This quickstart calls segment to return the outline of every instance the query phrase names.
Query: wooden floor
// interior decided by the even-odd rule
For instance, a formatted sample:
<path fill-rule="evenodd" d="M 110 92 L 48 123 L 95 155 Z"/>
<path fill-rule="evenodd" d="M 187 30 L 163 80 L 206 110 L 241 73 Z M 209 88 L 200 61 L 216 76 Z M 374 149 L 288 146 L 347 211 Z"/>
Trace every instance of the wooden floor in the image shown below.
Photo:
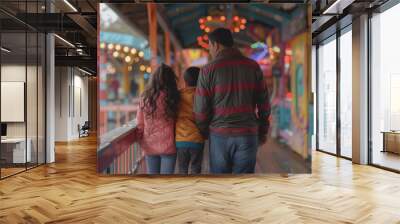
<path fill-rule="evenodd" d="M 400 170 L 400 154 L 397 154 L 389 152 L 383 152 L 376 150 L 373 155 L 373 160 L 374 164 L 380 165 L 386 167 L 397 170 Z"/>
<path fill-rule="evenodd" d="M 5 167 L 1 168 L 1 176 L 2 178 L 5 177 L 21 172 L 25 171 L 26 170 L 25 167 L 21 168 L 22 167 L 12 168 L 14 167 L 8 168 L 10 167 L 4 168 Z"/>
<path fill-rule="evenodd" d="M 345 160 L 321 153 L 313 152 L 313 173 L 284 176 L 279 175 L 230 177 L 177 177 L 155 178 L 121 176 L 117 177 L 108 177 L 98 176 L 95 171 L 96 143 L 95 138 L 86 138 L 81 141 L 57 145 L 56 163 L 40 167 L 0 181 L 0 223 L 173 223 L 374 223 L 400 223 L 400 175 L 368 166 L 352 165 L 350 161 Z"/>

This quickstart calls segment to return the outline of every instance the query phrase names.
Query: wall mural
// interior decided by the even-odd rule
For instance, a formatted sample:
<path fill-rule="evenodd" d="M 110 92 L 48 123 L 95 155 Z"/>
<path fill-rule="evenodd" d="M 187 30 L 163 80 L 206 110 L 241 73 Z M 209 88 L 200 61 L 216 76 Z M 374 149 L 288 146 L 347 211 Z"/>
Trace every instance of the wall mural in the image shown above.
<path fill-rule="evenodd" d="M 304 51 L 304 47 L 307 43 L 306 40 L 308 36 L 307 33 L 304 33 L 299 35 L 288 43 L 292 49 L 293 58 L 290 64 L 290 72 L 291 86 L 293 86 L 293 101 L 291 105 L 292 130 L 294 134 L 292 136 L 290 145 L 296 150 L 303 156 L 307 156 L 308 146 L 307 133 L 308 135 L 309 117 L 308 111 L 309 109 L 308 94 L 309 89 L 307 76 L 308 70 L 307 51 Z"/>
<path fill-rule="evenodd" d="M 311 169 L 308 133 L 310 133 L 309 116 L 309 61 L 307 43 L 309 26 L 304 26 L 307 19 L 306 4 L 293 4 L 293 10 L 281 10 L 266 4 L 198 4 L 194 7 L 189 5 L 167 4 L 162 7 L 166 18 L 157 18 L 155 11 L 159 9 L 152 4 L 133 4 L 101 3 L 100 25 L 99 65 L 100 71 L 99 92 L 100 108 L 99 123 L 100 129 L 98 155 L 98 172 L 104 174 L 167 174 L 190 173 L 179 165 L 187 163 L 173 157 L 177 156 L 176 145 L 182 146 L 185 141 L 169 138 L 174 146 L 171 153 L 157 152 L 153 155 L 150 146 L 164 150 L 172 148 L 166 148 L 163 142 L 152 141 L 152 144 L 146 144 L 147 140 L 156 133 L 162 136 L 166 133 L 165 128 L 154 129 L 149 122 L 138 127 L 136 118 L 144 119 L 144 110 L 136 116 L 141 98 L 140 94 L 148 83 L 157 83 L 159 79 L 151 78 L 161 73 L 155 73 L 160 61 L 170 65 L 177 78 L 177 85 L 182 94 L 190 93 L 184 78 L 185 70 L 191 66 L 202 67 L 209 63 L 212 58 L 208 50 L 208 39 L 211 31 L 222 26 L 231 31 L 235 44 L 242 54 L 258 63 L 262 71 L 269 98 L 263 99 L 264 106 L 257 105 L 257 110 L 272 109 L 269 118 L 269 130 L 265 144 L 253 146 L 257 149 L 256 157 L 251 164 L 251 173 L 310 173 Z M 221 161 L 210 163 L 210 145 L 207 141 L 203 144 L 188 144 L 192 147 L 198 147 L 203 153 L 195 171 L 191 170 L 190 174 L 203 174 L 218 173 L 214 169 Z M 147 10 L 147 14 L 131 15 L 138 20 L 147 21 L 144 27 L 126 27 L 122 15 L 128 8 L 133 11 Z M 233 86 L 234 81 L 225 88 L 215 87 L 229 93 L 233 89 L 257 89 L 259 85 L 249 80 L 249 84 Z M 219 64 L 214 68 L 224 68 L 219 66 L 227 66 L 248 68 L 247 60 Z M 165 153 L 171 161 L 168 165 L 168 173 L 157 169 Z M 153 29 L 159 22 L 169 22 L 173 32 L 164 32 L 163 28 Z M 164 43 L 157 45 L 157 36 L 167 37 L 173 33 L 175 38 L 164 38 Z M 143 136 L 143 125 L 153 128 L 150 135 Z M 241 109 L 224 112 L 229 114 L 242 116 Z M 214 105 L 211 99 L 207 104 L 213 110 Z M 236 71 L 227 67 L 226 71 L 232 74 Z M 187 119 L 186 124 L 192 124 L 192 120 Z M 149 37 L 141 35 L 149 31 Z M 252 72 L 242 74 L 251 77 Z M 224 173 L 232 173 L 229 167 Z M 157 58 L 155 65 L 151 58 Z M 173 42 L 176 37 L 180 44 Z M 188 112 L 194 108 L 189 106 Z M 201 71 L 207 73 L 207 69 Z"/>

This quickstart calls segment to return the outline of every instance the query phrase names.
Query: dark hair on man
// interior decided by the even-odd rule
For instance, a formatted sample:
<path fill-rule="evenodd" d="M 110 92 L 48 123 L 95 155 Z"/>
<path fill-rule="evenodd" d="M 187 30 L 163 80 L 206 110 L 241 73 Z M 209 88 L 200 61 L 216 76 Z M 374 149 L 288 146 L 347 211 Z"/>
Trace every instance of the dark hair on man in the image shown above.
<path fill-rule="evenodd" d="M 199 77 L 200 68 L 196 67 L 189 67 L 184 73 L 184 79 L 187 85 L 191 87 L 195 87 L 197 85 L 198 75 Z"/>
<path fill-rule="evenodd" d="M 229 29 L 223 28 L 217 28 L 208 35 L 210 42 L 216 42 L 226 47 L 232 47 L 234 43 L 231 31 Z"/>

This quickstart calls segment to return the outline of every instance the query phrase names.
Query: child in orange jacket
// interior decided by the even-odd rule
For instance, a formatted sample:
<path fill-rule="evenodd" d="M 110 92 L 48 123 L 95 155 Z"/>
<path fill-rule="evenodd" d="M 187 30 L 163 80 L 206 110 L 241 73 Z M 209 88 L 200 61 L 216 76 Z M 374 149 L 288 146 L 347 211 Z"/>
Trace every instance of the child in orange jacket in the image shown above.
<path fill-rule="evenodd" d="M 184 74 L 184 79 L 187 87 L 180 90 L 180 102 L 178 111 L 178 115 L 176 123 L 176 145 L 178 166 L 180 174 L 189 174 L 189 164 L 191 169 L 191 174 L 197 174 L 201 173 L 201 166 L 203 158 L 203 154 L 204 140 L 196 125 L 193 110 L 193 105 L 195 92 L 200 69 L 196 67 L 189 67 Z"/>

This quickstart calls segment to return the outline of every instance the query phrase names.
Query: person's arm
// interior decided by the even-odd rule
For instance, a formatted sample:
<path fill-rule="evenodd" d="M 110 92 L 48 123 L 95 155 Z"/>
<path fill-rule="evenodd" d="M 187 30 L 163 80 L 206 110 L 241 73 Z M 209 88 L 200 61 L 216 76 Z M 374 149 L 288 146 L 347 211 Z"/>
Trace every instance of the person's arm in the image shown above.
<path fill-rule="evenodd" d="M 202 137 L 208 138 L 209 130 L 209 124 L 212 117 L 212 110 L 211 99 L 212 95 L 210 88 L 209 78 L 209 74 L 206 74 L 204 69 L 201 69 L 199 74 L 194 102 L 194 107 L 193 109 L 197 126 L 199 128 L 200 132 L 204 136 Z"/>
<path fill-rule="evenodd" d="M 263 74 L 259 66 L 256 72 L 257 82 L 256 100 L 257 108 L 257 116 L 259 120 L 259 137 L 260 145 L 265 143 L 266 141 L 268 131 L 269 127 L 269 120 L 271 109 L 267 86 L 263 77 Z"/>

